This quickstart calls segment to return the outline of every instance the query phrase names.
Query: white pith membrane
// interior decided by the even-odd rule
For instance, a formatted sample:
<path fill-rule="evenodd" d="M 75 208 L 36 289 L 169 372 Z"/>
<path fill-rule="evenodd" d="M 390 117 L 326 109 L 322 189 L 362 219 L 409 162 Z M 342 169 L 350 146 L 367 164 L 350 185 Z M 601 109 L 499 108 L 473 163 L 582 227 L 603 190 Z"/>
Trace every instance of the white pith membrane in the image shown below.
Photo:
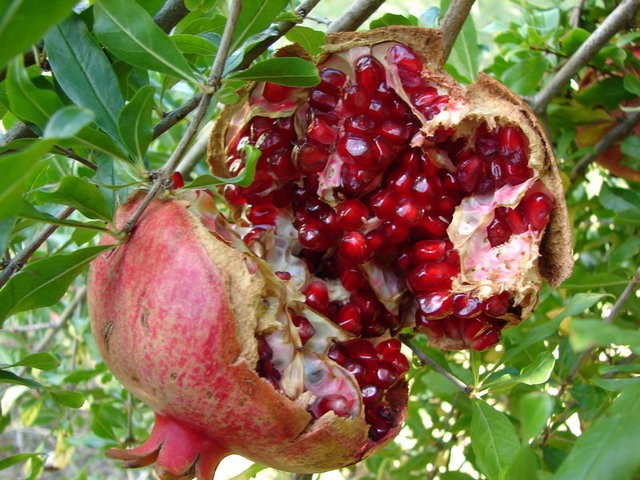
<path fill-rule="evenodd" d="M 263 312 L 259 318 L 256 331 L 252 332 L 258 342 L 257 353 L 255 346 L 250 351 L 243 354 L 244 358 L 257 360 L 256 370 L 278 391 L 310 412 L 312 416 L 308 429 L 313 429 L 315 422 L 363 420 L 365 408 L 360 386 L 352 374 L 328 357 L 328 353 L 333 344 L 354 340 L 354 336 L 338 327 L 325 317 L 307 306 L 295 283 L 279 279 L 273 272 L 278 270 L 252 252 L 237 233 L 238 226 L 227 221 L 216 208 L 214 200 L 210 192 L 203 190 L 181 192 L 179 198 L 188 202 L 188 210 L 195 214 L 214 237 L 223 241 L 245 255 L 248 272 L 263 277 L 267 288 L 261 301 Z M 386 402 L 384 396 L 379 403 L 394 414 L 379 436 L 370 439 L 370 446 L 391 437 L 391 431 L 399 428 L 402 419 L 399 405 L 393 400 Z M 298 329 L 291 320 L 294 315 L 300 315 L 307 319 L 314 329 L 313 335 L 303 342 Z M 268 359 L 269 372 L 261 371 L 265 364 L 260 357 L 266 350 L 270 353 Z M 391 387 L 406 388 L 399 374 L 398 379 Z M 376 339 L 376 343 L 386 340 L 387 336 Z M 258 346 L 264 341 L 268 347 Z"/>

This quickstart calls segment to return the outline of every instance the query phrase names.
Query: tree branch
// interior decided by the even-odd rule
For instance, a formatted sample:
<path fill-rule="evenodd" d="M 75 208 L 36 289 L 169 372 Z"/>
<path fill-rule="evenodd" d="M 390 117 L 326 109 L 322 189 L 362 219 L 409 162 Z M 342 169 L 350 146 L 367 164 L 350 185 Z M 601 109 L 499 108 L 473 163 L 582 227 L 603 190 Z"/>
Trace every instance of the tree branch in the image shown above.
<path fill-rule="evenodd" d="M 0 274 L 0 288 L 5 285 L 12 275 L 17 271 L 21 269 L 24 264 L 60 225 L 50 224 L 45 227 L 26 247 L 14 256 Z M 56 217 L 63 220 L 72 214 L 76 210 L 68 206 Z"/>
<path fill-rule="evenodd" d="M 627 136 L 636 125 L 640 124 L 640 112 L 633 112 L 628 114 L 615 126 L 606 132 L 599 142 L 595 146 L 593 152 L 586 155 L 574 166 L 571 172 L 571 179 L 574 180 L 578 177 L 584 174 L 588 166 L 592 163 L 606 151 L 610 147 L 619 140 Z"/>
<path fill-rule="evenodd" d="M 473 388 L 462 381 L 448 371 L 430 357 L 418 347 L 413 342 L 410 336 L 406 335 L 401 335 L 400 338 L 404 344 L 408 346 L 423 364 L 426 364 L 434 370 L 441 374 L 457 387 L 463 393 L 468 396 L 473 392 Z"/>
<path fill-rule="evenodd" d="M 556 73 L 550 82 L 531 99 L 531 107 L 537 114 L 543 113 L 552 98 L 556 96 L 575 74 L 590 61 L 627 22 L 632 19 L 640 7 L 640 0 L 623 0 L 571 57 Z"/>
<path fill-rule="evenodd" d="M 441 24 L 441 29 L 443 33 L 444 53 L 444 57 L 446 60 L 449 56 L 455 43 L 455 41 L 461 30 L 465 21 L 469 15 L 475 0 L 453 0 L 450 5 L 448 10 Z"/>
<path fill-rule="evenodd" d="M 383 4 L 385 0 L 355 0 L 341 16 L 330 24 L 327 29 L 327 33 L 335 33 L 341 31 L 354 31 L 378 9 Z"/>
<path fill-rule="evenodd" d="M 177 24 L 180 21 L 189 13 L 189 11 L 184 4 L 184 0 L 167 0 L 167 1 L 154 17 L 155 22 L 165 33 L 169 33 Z"/>
<path fill-rule="evenodd" d="M 176 148 L 160 171 L 156 179 L 145 197 L 125 225 L 123 231 L 129 233 L 134 229 L 136 223 L 151 201 L 164 189 L 168 187 L 172 173 L 173 173 L 196 133 L 207 111 L 214 93 L 219 88 L 224 68 L 230 49 L 233 36 L 242 4 L 241 0 L 233 0 L 226 22 L 225 27 L 207 84 L 207 91 L 200 99 L 195 115 Z"/>
<path fill-rule="evenodd" d="M 586 0 L 580 0 L 578 4 L 572 11 L 570 15 L 570 25 L 575 28 L 575 27 L 579 27 L 581 18 Z"/>

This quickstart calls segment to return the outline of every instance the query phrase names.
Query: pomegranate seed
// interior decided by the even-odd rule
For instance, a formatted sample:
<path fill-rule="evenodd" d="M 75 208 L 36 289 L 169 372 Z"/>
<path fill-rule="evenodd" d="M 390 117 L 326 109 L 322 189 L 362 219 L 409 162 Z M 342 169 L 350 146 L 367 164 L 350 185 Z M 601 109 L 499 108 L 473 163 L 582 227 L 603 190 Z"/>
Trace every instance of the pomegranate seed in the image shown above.
<path fill-rule="evenodd" d="M 458 164 L 456 173 L 459 187 L 463 192 L 470 193 L 475 191 L 481 179 L 483 171 L 483 163 L 478 157 L 473 156 L 464 160 Z"/>
<path fill-rule="evenodd" d="M 362 324 L 360 312 L 357 306 L 349 303 L 340 308 L 335 318 L 335 323 L 345 330 L 355 335 L 360 335 L 362 330 Z"/>
<path fill-rule="evenodd" d="M 371 252 L 366 242 L 366 239 L 364 234 L 358 231 L 350 231 L 345 234 L 341 240 L 338 247 L 339 251 L 339 255 L 347 261 L 359 264 L 365 262 L 369 259 Z"/>
<path fill-rule="evenodd" d="M 533 230 L 538 231 L 542 230 L 547 224 L 549 220 L 553 204 L 551 199 L 545 194 L 541 192 L 537 192 L 537 193 L 526 195 L 518 208 L 522 213 L 525 222 L 530 225 Z"/>
<path fill-rule="evenodd" d="M 355 65 L 354 64 L 356 82 L 362 86 L 369 95 L 373 95 L 384 80 L 386 76 L 383 68 L 373 56 L 365 55 L 356 60 Z"/>
<path fill-rule="evenodd" d="M 272 154 L 268 159 L 271 171 L 277 179 L 289 181 L 298 179 L 298 174 L 291 158 L 291 149 L 280 149 Z"/>
<path fill-rule="evenodd" d="M 408 237 L 410 232 L 409 228 L 405 225 L 400 224 L 390 221 L 385 221 L 380 228 L 382 234 L 386 240 L 392 244 L 399 244 L 405 241 Z"/>
<path fill-rule="evenodd" d="M 527 229 L 527 225 L 518 211 L 510 208 L 507 208 L 505 212 L 504 219 L 505 222 L 513 234 L 519 234 L 524 233 Z"/>
<path fill-rule="evenodd" d="M 362 273 L 358 267 L 353 265 L 349 265 L 348 267 L 342 267 L 342 268 L 339 274 L 339 278 L 341 283 L 345 289 L 351 292 L 354 292 L 360 289 L 368 286 L 368 282 L 366 278 Z"/>
<path fill-rule="evenodd" d="M 438 198 L 435 204 L 434 209 L 437 213 L 445 217 L 450 221 L 452 218 L 455 211 L 456 206 L 459 205 L 461 200 L 450 196 L 443 195 Z"/>
<path fill-rule="evenodd" d="M 508 312 L 509 302 L 509 292 L 502 292 L 501 294 L 492 296 L 484 301 L 482 305 L 483 312 L 488 315 L 495 318 L 499 318 L 503 316 Z"/>
<path fill-rule="evenodd" d="M 369 429 L 368 436 L 371 440 L 376 441 L 382 440 L 386 436 L 390 429 L 390 427 L 386 426 L 372 425 Z"/>
<path fill-rule="evenodd" d="M 489 326 L 489 324 L 484 316 L 480 316 L 475 318 L 469 319 L 465 323 L 462 334 L 465 340 L 470 341 L 476 338 L 484 332 Z"/>
<path fill-rule="evenodd" d="M 398 378 L 395 369 L 394 365 L 388 362 L 384 361 L 378 361 L 377 366 L 373 369 L 372 376 L 372 383 L 382 389 L 385 390 L 392 386 L 396 382 Z"/>
<path fill-rule="evenodd" d="M 258 140 L 263 134 L 270 132 L 273 128 L 273 119 L 266 117 L 257 116 L 252 119 L 250 123 L 250 140 L 254 142 Z"/>
<path fill-rule="evenodd" d="M 392 62 L 400 68 L 401 68 L 414 73 L 420 73 L 422 69 L 423 64 L 419 57 L 407 46 L 400 44 L 396 44 L 388 50 L 388 55 Z"/>
<path fill-rule="evenodd" d="M 503 162 L 502 158 L 496 158 L 491 160 L 490 167 L 490 173 L 496 187 L 498 188 L 502 186 L 506 183 L 506 173 Z"/>
<path fill-rule="evenodd" d="M 325 145 L 330 145 L 334 144 L 338 136 L 338 131 L 330 126 L 323 118 L 316 116 L 315 115 L 312 121 L 308 128 L 307 133 L 308 138 L 318 143 Z"/>
<path fill-rule="evenodd" d="M 305 141 L 299 148 L 297 154 L 297 161 L 298 167 L 302 173 L 307 174 L 319 173 L 325 168 L 328 158 L 328 154 L 325 148 Z"/>
<path fill-rule="evenodd" d="M 311 281 L 304 289 L 303 292 L 306 298 L 306 303 L 312 308 L 320 312 L 325 312 L 329 303 L 328 289 L 325 283 L 319 280 Z"/>
<path fill-rule="evenodd" d="M 431 86 L 425 86 L 424 88 L 417 92 L 411 95 L 411 101 L 415 106 L 418 110 L 422 111 L 429 107 L 431 107 L 436 99 L 438 98 L 438 94 L 437 89 Z"/>
<path fill-rule="evenodd" d="M 365 405 L 370 405 L 379 403 L 382 398 L 383 394 L 380 388 L 374 385 L 367 385 L 361 388 L 361 394 Z"/>
<path fill-rule="evenodd" d="M 345 88 L 343 99 L 343 105 L 347 113 L 351 115 L 356 115 L 364 113 L 369 108 L 369 97 L 366 91 L 359 85 L 355 84 Z"/>
<path fill-rule="evenodd" d="M 402 376 L 408 371 L 410 367 L 409 362 L 405 356 L 401 352 L 397 351 L 398 352 L 391 352 L 383 357 L 385 360 L 394 366 L 395 371 L 398 376 Z"/>
<path fill-rule="evenodd" d="M 361 137 L 351 136 L 345 136 L 340 139 L 337 146 L 337 151 L 346 161 L 350 161 L 352 163 L 356 163 L 360 166 L 371 166 L 376 163 L 379 157 L 373 146 L 371 141 Z"/>
<path fill-rule="evenodd" d="M 511 233 L 508 227 L 505 222 L 495 217 L 494 219 L 487 228 L 487 233 L 488 239 L 492 247 L 496 247 L 505 243 L 509 240 Z"/>
<path fill-rule="evenodd" d="M 299 229 L 298 236 L 299 241 L 302 246 L 310 250 L 317 251 L 321 251 L 326 250 L 333 245 L 335 238 L 333 238 L 332 233 L 318 221 L 309 221 L 302 224 Z"/>
<path fill-rule="evenodd" d="M 390 353 L 400 352 L 402 344 L 398 339 L 392 338 L 393 339 L 388 339 L 381 342 L 376 345 L 376 350 L 385 360 L 389 360 L 386 358 Z"/>
<path fill-rule="evenodd" d="M 482 334 L 478 337 L 474 339 L 470 342 L 470 347 L 478 351 L 484 350 L 490 348 L 494 346 L 498 343 L 500 339 L 500 335 L 499 331 L 489 329 Z"/>
<path fill-rule="evenodd" d="M 392 190 L 397 193 L 402 194 L 408 194 L 411 190 L 414 181 L 414 177 L 413 172 L 406 170 L 401 168 L 396 170 L 389 175 L 386 181 L 387 186 Z"/>
<path fill-rule="evenodd" d="M 176 171 L 177 172 L 173 172 L 172 177 L 172 182 L 171 189 L 178 189 L 183 187 L 184 185 L 184 181 L 181 173 Z"/>
<path fill-rule="evenodd" d="M 385 138 L 396 145 L 405 145 L 411 137 L 416 127 L 412 125 L 392 119 L 388 119 L 383 121 L 378 132 Z"/>
<path fill-rule="evenodd" d="M 473 318 L 481 313 L 481 306 L 480 302 L 477 298 L 469 296 L 465 294 L 458 294 L 454 296 L 452 306 L 453 304 L 453 313 L 459 317 L 464 318 Z"/>
<path fill-rule="evenodd" d="M 317 399 L 311 404 L 310 410 L 314 418 L 319 418 L 328 412 L 333 411 L 337 416 L 344 417 L 348 417 L 350 414 L 349 402 L 344 396 L 337 394 L 330 394 Z"/>
<path fill-rule="evenodd" d="M 533 176 L 533 170 L 528 167 L 524 167 L 512 164 L 509 162 L 504 162 L 504 178 L 506 183 L 512 185 L 516 185 L 525 181 Z"/>
<path fill-rule="evenodd" d="M 498 134 L 499 153 L 508 160 L 510 164 L 521 167 L 527 167 L 527 152 L 526 141 L 523 133 L 519 127 L 511 126 L 507 126 L 499 129 Z"/>
<path fill-rule="evenodd" d="M 271 155 L 277 150 L 288 147 L 290 142 L 280 133 L 276 130 L 270 130 L 270 131 L 260 136 L 255 145 L 256 147 L 260 149 L 262 153 L 265 158 Z"/>
<path fill-rule="evenodd" d="M 343 343 L 342 345 L 346 352 L 348 356 L 352 359 L 369 360 L 373 360 L 377 358 L 377 353 L 374 346 L 368 340 L 357 338 L 359 339 L 353 339 Z"/>
<path fill-rule="evenodd" d="M 393 215 L 395 207 L 395 199 L 389 190 L 379 190 L 372 195 L 369 200 L 369 205 L 374 214 L 380 219 L 388 219 Z"/>
<path fill-rule="evenodd" d="M 377 229 L 367 233 L 366 236 L 367 243 L 372 252 L 377 252 L 381 250 L 386 243 L 386 239 L 381 230 Z"/>
<path fill-rule="evenodd" d="M 396 219 L 403 224 L 411 226 L 419 222 L 423 215 L 423 208 L 416 203 L 418 202 L 406 197 L 401 197 L 396 204 L 394 214 Z"/>
<path fill-rule="evenodd" d="M 402 85 L 405 90 L 410 93 L 414 93 L 423 87 L 425 83 L 424 80 L 419 73 L 415 73 L 405 69 L 399 67 L 398 71 L 398 75 L 400 79 Z"/>
<path fill-rule="evenodd" d="M 381 135 L 377 135 L 374 139 L 374 144 L 376 148 L 378 158 L 381 166 L 385 168 L 391 164 L 395 158 L 397 154 L 398 148 L 394 146 L 383 137 Z"/>
<path fill-rule="evenodd" d="M 411 194 L 418 199 L 425 205 L 433 203 L 438 195 L 441 188 L 437 177 L 429 177 L 423 174 L 419 174 L 414 177 L 411 187 Z"/>
<path fill-rule="evenodd" d="M 336 344 L 334 343 L 329 349 L 327 353 L 327 357 L 340 365 L 342 365 L 349 360 L 345 350 L 341 344 Z"/>
<path fill-rule="evenodd" d="M 476 151 L 482 156 L 486 158 L 490 158 L 498 152 L 498 139 L 495 131 L 490 132 L 485 123 L 478 128 L 476 132 L 475 147 Z"/>
<path fill-rule="evenodd" d="M 345 121 L 344 126 L 347 132 L 362 136 L 370 135 L 376 128 L 376 122 L 368 116 L 364 115 L 356 115 L 351 117 L 350 117 Z"/>
<path fill-rule="evenodd" d="M 447 245 L 445 241 L 441 240 L 423 240 L 414 244 L 411 251 L 411 257 L 417 264 L 418 262 L 431 261 L 438 262 L 444 259 Z"/>
<path fill-rule="evenodd" d="M 331 68 L 324 68 L 320 73 L 320 82 L 317 87 L 326 92 L 334 94 L 338 94 L 340 90 L 346 82 L 347 78 L 345 74 L 339 70 Z"/>
<path fill-rule="evenodd" d="M 293 315 L 292 320 L 293 324 L 298 328 L 298 332 L 300 336 L 301 341 L 303 345 L 316 333 L 315 329 L 308 319 L 306 317 L 298 315 Z"/>
<path fill-rule="evenodd" d="M 365 193 L 365 192 L 375 178 L 377 174 L 372 168 L 362 169 L 359 165 L 346 163 L 342 165 L 341 174 L 341 187 L 345 195 L 355 196 L 359 196 Z"/>
<path fill-rule="evenodd" d="M 253 225 L 262 225 L 266 224 L 271 225 L 275 225 L 277 219 L 279 215 L 279 209 L 271 205 L 255 205 L 251 207 L 247 213 L 247 217 Z"/>
<path fill-rule="evenodd" d="M 458 273 L 457 270 L 450 265 L 443 263 L 439 263 L 423 262 L 416 267 L 408 275 L 407 280 L 410 287 L 415 293 L 424 292 L 430 292 L 448 289 L 451 287 L 452 277 Z"/>
<path fill-rule="evenodd" d="M 341 228 L 345 230 L 355 230 L 361 227 L 369 215 L 369 211 L 366 205 L 359 200 L 355 199 L 351 199 L 349 200 L 345 200 L 336 206 L 336 210 L 338 217 L 338 223 Z"/>
<path fill-rule="evenodd" d="M 290 95 L 293 90 L 293 88 L 268 82 L 265 82 L 263 90 L 262 95 L 267 101 L 275 103 L 276 102 L 280 102 L 286 99 Z"/>
<path fill-rule="evenodd" d="M 453 304 L 451 295 L 446 291 L 438 291 L 418 296 L 417 298 L 419 310 L 425 319 L 430 320 L 436 320 L 444 318 L 452 314 L 453 308 L 452 304 Z"/>
<path fill-rule="evenodd" d="M 418 235 L 422 234 L 427 237 L 444 238 L 449 224 L 439 216 L 426 213 L 422 219 L 414 229 Z"/>
<path fill-rule="evenodd" d="M 381 100 L 377 98 L 372 98 L 369 103 L 367 111 L 365 113 L 378 122 L 383 122 L 384 118 L 388 116 L 386 104 Z"/>
<path fill-rule="evenodd" d="M 283 271 L 277 271 L 275 272 L 274 272 L 277 278 L 284 281 L 288 281 L 291 279 L 291 275 L 289 272 Z"/>
<path fill-rule="evenodd" d="M 363 361 L 354 359 L 348 359 L 342 366 L 350 373 L 353 375 L 359 385 L 364 385 L 368 383 L 370 379 L 369 373 L 367 370 Z"/>
<path fill-rule="evenodd" d="M 365 337 L 378 337 L 384 334 L 387 329 L 386 325 L 381 318 L 376 317 L 364 321 L 363 326 L 363 330 L 362 335 Z"/>
<path fill-rule="evenodd" d="M 314 108 L 323 112 L 329 112 L 334 111 L 336 107 L 338 102 L 338 98 L 334 95 L 323 91 L 316 87 L 311 90 L 309 96 L 309 105 Z"/>
<path fill-rule="evenodd" d="M 293 138 L 295 136 L 294 121 L 293 116 L 287 117 L 280 117 L 276 119 L 273 125 L 282 133 L 286 136 Z"/>

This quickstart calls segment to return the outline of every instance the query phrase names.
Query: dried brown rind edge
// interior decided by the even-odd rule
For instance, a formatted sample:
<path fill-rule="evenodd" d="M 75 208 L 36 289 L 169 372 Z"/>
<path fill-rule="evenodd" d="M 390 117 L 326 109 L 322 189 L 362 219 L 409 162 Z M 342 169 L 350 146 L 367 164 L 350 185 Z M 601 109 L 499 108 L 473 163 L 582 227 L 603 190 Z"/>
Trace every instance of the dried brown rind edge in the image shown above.
<path fill-rule="evenodd" d="M 476 82 L 467 88 L 467 95 L 473 111 L 493 112 L 498 123 L 513 123 L 521 127 L 530 142 L 530 164 L 538 173 L 542 181 L 553 195 L 555 200 L 550 220 L 541 243 L 541 255 L 539 265 L 540 273 L 552 287 L 556 287 L 572 274 L 573 266 L 573 244 L 570 221 L 565 199 L 565 194 L 553 149 L 540 123 L 534 113 L 520 98 L 501 83 L 487 75 L 480 73 Z"/>

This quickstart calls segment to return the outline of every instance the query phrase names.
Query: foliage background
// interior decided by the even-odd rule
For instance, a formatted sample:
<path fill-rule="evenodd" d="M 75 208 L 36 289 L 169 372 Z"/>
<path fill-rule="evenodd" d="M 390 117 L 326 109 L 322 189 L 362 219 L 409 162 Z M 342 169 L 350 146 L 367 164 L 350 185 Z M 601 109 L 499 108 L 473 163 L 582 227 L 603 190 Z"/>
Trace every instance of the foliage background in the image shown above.
<path fill-rule="evenodd" d="M 614 34 L 547 103 L 536 104 L 536 95 L 551 84 L 557 71 L 619 3 L 609 0 L 563 1 L 479 0 L 463 28 L 449 58 L 448 69 L 462 82 L 470 82 L 480 69 L 496 77 L 537 107 L 548 127 L 564 177 L 574 229 L 576 267 L 573 276 L 558 289 L 544 289 L 534 317 L 505 332 L 503 345 L 481 353 L 434 351 L 419 337 L 411 375 L 412 393 L 408 423 L 397 441 L 364 464 L 319 478 L 404 479 L 619 480 L 640 478 L 640 363 L 639 302 L 636 283 L 640 256 L 640 137 L 630 129 L 638 123 L 637 100 L 640 95 L 638 0 L 621 2 L 630 13 Z M 125 472 L 103 456 L 104 448 L 146 438 L 152 414 L 120 387 L 101 362 L 90 333 L 85 303 L 86 265 L 96 255 L 96 235 L 106 228 L 117 200 L 149 180 L 149 173 L 162 167 L 187 130 L 188 121 L 177 122 L 160 134 L 158 127 L 199 92 L 219 46 L 227 6 L 222 0 L 184 0 L 190 13 L 165 35 L 149 26 L 165 1 L 98 0 L 94 2 L 13 0 L 0 5 L 0 116 L 5 133 L 0 152 L 0 250 L 3 256 L 0 286 L 0 368 L 0 469 L 4 478 L 95 479 L 150 479 L 150 471 Z M 260 12 L 234 40 L 223 82 L 205 116 L 206 122 L 216 117 L 218 103 L 234 102 L 234 91 L 244 80 L 230 73 L 248 51 L 270 33 L 272 22 L 293 19 L 293 7 L 283 0 L 245 0 L 244 12 Z M 389 1 L 364 23 L 363 29 L 396 22 L 436 27 L 450 3 Z M 304 42 L 311 50 L 319 48 L 327 25 L 345 10 L 343 1 L 323 0 L 287 38 Z M 286 474 L 244 462 L 232 466 L 225 478 L 289 478 Z M 621 123 L 628 128 L 615 138 L 620 158 L 609 151 L 603 165 L 593 162 L 596 142 Z M 133 36 L 145 37 L 147 52 L 130 52 L 125 35 L 109 21 L 110 15 L 129 22 Z M 470 396 L 435 369 L 421 365 L 420 356 L 426 356 L 472 389 Z M 185 157 L 195 161 L 203 159 L 202 141 L 196 141 Z M 300 65 L 295 82 L 313 82 L 314 73 Z M 202 163 L 180 167 L 194 178 L 206 173 Z"/>

